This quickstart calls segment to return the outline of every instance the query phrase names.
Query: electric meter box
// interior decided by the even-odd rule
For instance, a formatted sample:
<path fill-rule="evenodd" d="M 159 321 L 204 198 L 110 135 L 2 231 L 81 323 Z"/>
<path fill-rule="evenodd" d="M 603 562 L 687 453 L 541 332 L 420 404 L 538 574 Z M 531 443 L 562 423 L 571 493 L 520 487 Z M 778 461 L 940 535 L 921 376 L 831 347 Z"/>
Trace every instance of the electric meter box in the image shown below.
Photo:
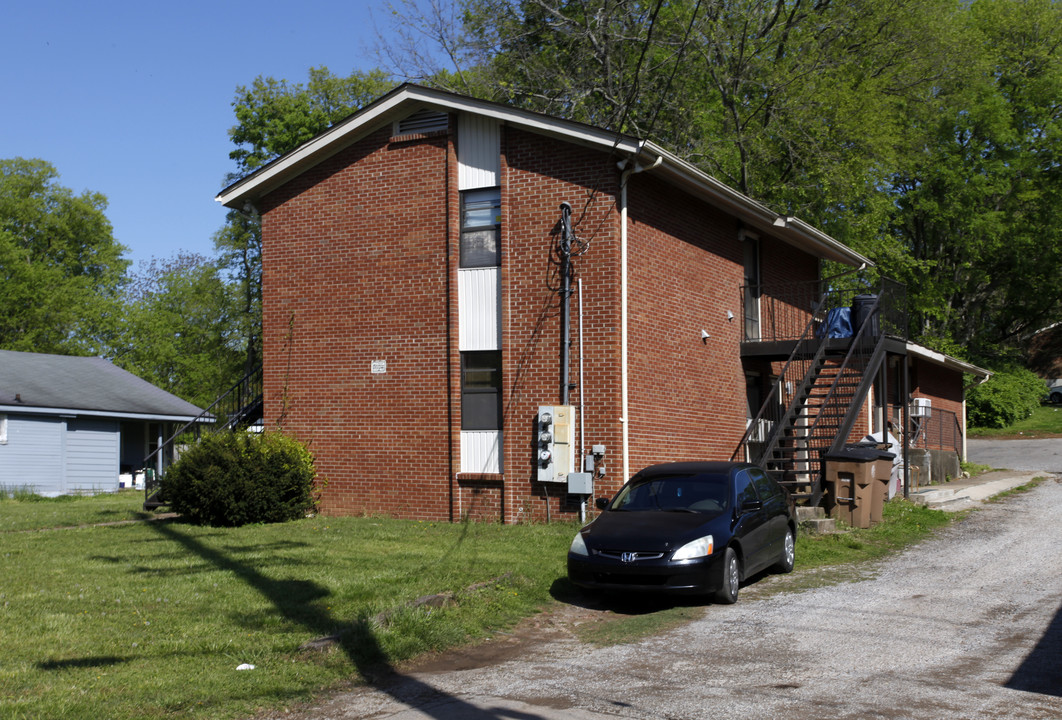
<path fill-rule="evenodd" d="M 573 406 L 559 405 L 557 406 L 540 406 L 536 421 L 536 450 L 537 480 L 541 482 L 567 482 L 567 476 L 575 471 L 577 451 L 575 444 L 576 413 Z"/>

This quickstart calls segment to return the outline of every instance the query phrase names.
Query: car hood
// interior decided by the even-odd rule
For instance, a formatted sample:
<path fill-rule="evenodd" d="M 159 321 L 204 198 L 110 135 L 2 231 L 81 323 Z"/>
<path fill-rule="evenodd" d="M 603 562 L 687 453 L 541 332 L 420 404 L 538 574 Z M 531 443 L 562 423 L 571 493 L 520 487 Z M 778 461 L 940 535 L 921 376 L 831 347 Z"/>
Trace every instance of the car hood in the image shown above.
<path fill-rule="evenodd" d="M 662 511 L 605 511 L 582 531 L 584 540 L 589 547 L 601 550 L 631 550 L 664 552 L 676 549 L 687 542 L 703 535 L 724 533 L 727 528 L 726 519 L 719 514 L 690 513 Z M 716 537 L 716 543 L 725 542 L 726 538 Z"/>

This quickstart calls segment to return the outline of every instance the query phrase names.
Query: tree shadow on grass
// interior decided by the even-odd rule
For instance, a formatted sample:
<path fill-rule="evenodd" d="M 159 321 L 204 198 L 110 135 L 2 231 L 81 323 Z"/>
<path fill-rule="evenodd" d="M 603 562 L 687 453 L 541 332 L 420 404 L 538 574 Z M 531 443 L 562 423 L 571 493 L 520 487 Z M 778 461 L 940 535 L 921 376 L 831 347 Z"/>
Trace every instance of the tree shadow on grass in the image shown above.
<path fill-rule="evenodd" d="M 61 670 L 75 668 L 98 668 L 116 665 L 127 661 L 127 659 L 115 656 L 93 656 L 63 660 L 49 660 L 36 663 L 37 667 L 42 670 Z"/>
<path fill-rule="evenodd" d="M 502 708 L 483 709 L 433 687 L 414 677 L 403 675 L 394 668 L 378 641 L 369 620 L 364 617 L 352 623 L 335 617 L 331 613 L 311 602 L 331 594 L 328 589 L 309 581 L 276 580 L 263 574 L 254 566 L 216 549 L 181 531 L 180 525 L 171 521 L 147 523 L 159 535 L 178 544 L 218 569 L 232 573 L 272 604 L 280 615 L 304 628 L 316 637 L 330 636 L 355 666 L 360 675 L 374 688 L 436 720 L 541 720 L 541 716 Z"/>

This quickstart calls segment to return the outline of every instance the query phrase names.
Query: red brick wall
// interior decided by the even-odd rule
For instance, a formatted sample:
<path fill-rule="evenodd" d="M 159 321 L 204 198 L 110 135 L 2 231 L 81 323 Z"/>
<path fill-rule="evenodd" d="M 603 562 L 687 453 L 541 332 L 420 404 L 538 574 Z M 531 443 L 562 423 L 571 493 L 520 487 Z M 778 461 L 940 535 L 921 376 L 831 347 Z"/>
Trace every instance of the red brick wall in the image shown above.
<path fill-rule="evenodd" d="M 606 477 L 596 485 L 597 494 L 606 494 L 620 485 L 619 339 L 619 231 L 615 205 L 617 172 L 614 161 L 602 153 L 509 128 L 503 133 L 503 344 L 505 364 L 505 434 L 506 518 L 515 521 L 540 520 L 578 511 L 573 498 L 567 497 L 566 486 L 538 484 L 532 430 L 539 406 L 561 403 L 560 353 L 561 344 L 559 268 L 553 248 L 559 227 L 561 202 L 572 205 L 575 234 L 590 247 L 573 261 L 575 277 L 582 279 L 582 297 L 573 293 L 571 304 L 571 383 L 578 383 L 580 348 L 578 342 L 578 309 L 581 298 L 584 318 L 583 335 L 584 386 L 572 389 L 569 402 L 578 407 L 582 402 L 585 448 L 598 443 L 606 446 Z"/>
<path fill-rule="evenodd" d="M 959 418 L 963 418 L 963 385 L 964 377 L 961 372 L 950 370 L 937 364 L 928 362 L 918 357 L 913 357 L 911 363 L 911 397 L 920 397 L 931 398 L 933 410 L 941 409 L 955 413 Z"/>
<path fill-rule="evenodd" d="M 271 194 L 263 204 L 263 323 L 266 423 L 279 425 L 310 444 L 327 485 L 321 510 L 330 514 L 386 513 L 414 518 L 436 519 L 449 517 L 449 361 L 447 137 L 390 145 L 384 130 L 370 136 Z M 369 373 L 374 359 L 387 361 L 386 374 Z"/>
<path fill-rule="evenodd" d="M 633 175 L 629 184 L 630 288 L 629 341 L 631 472 L 647 464 L 677 460 L 708 460 L 729 459 L 745 428 L 745 382 L 739 352 L 742 327 L 739 289 L 743 278 L 743 255 L 736 218 L 685 196 L 648 174 Z M 708 341 L 702 341 L 701 330 L 709 332 Z M 735 315 L 733 321 L 726 318 L 727 309 Z"/>
<path fill-rule="evenodd" d="M 571 383 L 578 383 L 580 358 L 585 368 L 584 385 L 571 390 L 570 404 L 583 407 L 581 449 L 604 444 L 606 473 L 594 494 L 607 495 L 622 485 L 619 171 L 610 155 L 505 127 L 502 133 L 502 308 L 504 473 L 497 475 L 460 475 L 460 391 L 456 285 L 459 225 L 454 136 L 446 134 L 392 143 L 388 128 L 372 134 L 269 195 L 263 203 L 263 313 L 267 425 L 279 425 L 311 445 L 326 483 L 322 509 L 327 514 L 379 513 L 409 518 L 535 521 L 575 514 L 579 507 L 563 485 L 544 485 L 536 481 L 534 423 L 539 405 L 561 403 L 558 257 L 553 250 L 563 201 L 572 204 L 576 235 L 589 246 L 573 263 L 583 291 L 571 298 Z M 630 191 L 630 413 L 631 471 L 660 460 L 729 458 L 745 428 L 745 390 L 740 356 L 742 255 L 735 218 L 680 194 L 647 173 L 632 176 Z M 763 278 L 812 279 L 818 267 L 815 259 L 769 238 L 763 238 Z M 374 359 L 387 361 L 386 374 L 369 373 Z M 580 300 L 583 308 L 583 346 L 578 345 Z"/>

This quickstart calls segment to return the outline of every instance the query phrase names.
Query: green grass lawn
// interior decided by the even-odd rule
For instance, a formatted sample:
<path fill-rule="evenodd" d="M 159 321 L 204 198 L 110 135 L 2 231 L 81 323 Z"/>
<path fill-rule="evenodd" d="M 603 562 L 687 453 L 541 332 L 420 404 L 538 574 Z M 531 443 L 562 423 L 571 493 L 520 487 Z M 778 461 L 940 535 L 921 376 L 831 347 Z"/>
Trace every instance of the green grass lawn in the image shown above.
<path fill-rule="evenodd" d="M 39 529 L 137 520 L 143 517 L 142 507 L 145 492 L 136 490 L 125 490 L 115 493 L 106 493 L 93 496 L 63 496 L 56 498 L 45 498 L 23 491 L 0 491 L 0 532 Z"/>
<path fill-rule="evenodd" d="M 988 438 L 998 438 L 1021 437 L 1029 438 L 1044 437 L 1062 437 L 1062 405 L 1055 405 L 1047 404 L 1039 407 L 1033 412 L 1032 416 L 1009 427 L 1000 429 L 992 428 L 968 428 L 969 437 Z"/>
<path fill-rule="evenodd" d="M 564 577 L 566 549 L 576 528 L 571 524 L 512 526 L 416 522 L 366 518 L 315 518 L 291 523 L 224 529 L 191 526 L 173 521 L 39 530 L 136 516 L 143 495 L 124 493 L 112 496 L 31 502 L 9 499 L 0 502 L 0 556 L 0 718 L 79 718 L 244 717 L 257 710 L 309 699 L 317 691 L 430 650 L 444 648 L 506 628 L 551 602 L 550 589 Z M 410 606 L 417 597 L 451 592 L 454 604 L 439 608 Z M 338 636 L 322 649 L 301 650 L 307 640 Z M 244 663 L 256 665 L 254 670 L 236 670 Z"/>

